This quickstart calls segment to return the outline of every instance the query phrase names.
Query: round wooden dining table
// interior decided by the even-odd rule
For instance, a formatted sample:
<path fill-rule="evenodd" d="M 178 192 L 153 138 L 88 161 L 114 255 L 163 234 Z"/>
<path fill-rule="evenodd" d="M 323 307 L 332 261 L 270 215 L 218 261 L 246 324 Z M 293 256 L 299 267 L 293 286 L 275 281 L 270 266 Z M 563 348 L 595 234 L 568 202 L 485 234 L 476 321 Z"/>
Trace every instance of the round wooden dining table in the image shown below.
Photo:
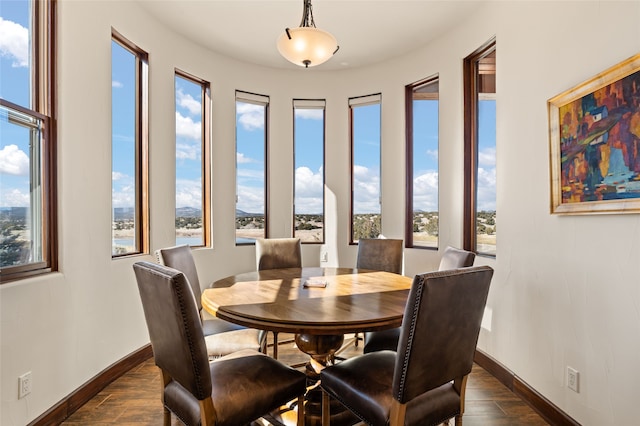
<path fill-rule="evenodd" d="M 297 268 L 264 270 L 244 273 L 227 277 L 216 281 L 202 293 L 202 306 L 210 313 L 230 322 L 257 329 L 295 334 L 296 346 L 303 352 L 312 358 L 306 369 L 310 382 L 317 381 L 320 370 L 343 344 L 344 334 L 393 328 L 401 325 L 407 298 L 412 282 L 411 278 L 388 272 L 347 268 L 303 267 Z M 320 414 L 319 395 L 309 396 L 305 409 L 308 425 L 320 424 Z M 332 424 L 342 424 L 340 418 L 334 419 L 332 408 Z"/>

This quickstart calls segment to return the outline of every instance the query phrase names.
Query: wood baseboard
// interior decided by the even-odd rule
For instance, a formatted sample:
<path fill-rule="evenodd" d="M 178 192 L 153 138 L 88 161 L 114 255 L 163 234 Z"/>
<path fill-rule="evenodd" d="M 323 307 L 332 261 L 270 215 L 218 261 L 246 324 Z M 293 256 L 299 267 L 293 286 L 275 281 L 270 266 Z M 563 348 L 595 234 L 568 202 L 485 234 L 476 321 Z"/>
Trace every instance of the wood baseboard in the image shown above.
<path fill-rule="evenodd" d="M 42 426 L 59 425 L 72 414 L 101 391 L 108 385 L 130 370 L 134 367 L 147 360 L 153 356 L 151 345 L 148 344 L 111 365 L 86 382 L 79 388 L 64 398 L 29 424 L 29 426 Z"/>
<path fill-rule="evenodd" d="M 70 394 L 29 424 L 29 426 L 42 426 L 59 425 L 83 405 L 90 400 L 107 386 L 134 367 L 147 360 L 153 356 L 151 345 L 146 345 L 111 365 Z M 542 417 L 552 425 L 565 426 L 579 426 L 581 425 L 497 361 L 482 351 L 476 350 L 474 361 L 533 408 Z"/>
<path fill-rule="evenodd" d="M 493 376 L 528 404 L 542 417 L 550 424 L 556 426 L 580 426 L 580 424 L 522 380 L 501 364 L 496 360 L 480 350 L 476 350 L 474 360 L 474 362 Z"/>

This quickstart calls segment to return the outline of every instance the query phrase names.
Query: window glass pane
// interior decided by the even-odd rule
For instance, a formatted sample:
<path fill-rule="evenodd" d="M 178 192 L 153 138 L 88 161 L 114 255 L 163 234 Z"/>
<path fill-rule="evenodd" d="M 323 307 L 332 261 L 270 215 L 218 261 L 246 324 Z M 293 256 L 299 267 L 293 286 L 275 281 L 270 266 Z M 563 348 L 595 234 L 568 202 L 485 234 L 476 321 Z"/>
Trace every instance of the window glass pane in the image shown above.
<path fill-rule="evenodd" d="M 137 229 L 137 190 L 136 165 L 137 158 L 136 151 L 136 125 L 137 121 L 136 100 L 136 56 L 117 42 L 112 40 L 112 214 L 112 255 L 119 255 L 138 252 Z"/>
<path fill-rule="evenodd" d="M 0 267 L 23 265 L 43 261 L 42 209 L 42 183 L 41 168 L 42 136 L 41 121 L 11 109 L 0 106 Z"/>
<path fill-rule="evenodd" d="M 266 218 L 266 116 L 267 103 L 253 102 L 237 99 L 236 104 L 236 183 L 237 187 L 236 214 L 236 244 L 254 243 L 255 238 L 265 238 Z"/>
<path fill-rule="evenodd" d="M 496 45 L 495 38 L 463 60 L 464 80 L 464 100 L 466 113 L 464 117 L 465 137 L 465 193 L 463 248 L 484 255 L 496 257 L 496 223 L 497 217 L 496 204 Z"/>
<path fill-rule="evenodd" d="M 380 102 L 358 106 L 352 106 L 352 221 L 352 243 L 362 238 L 377 238 L 381 232 L 380 177 L 380 119 L 381 113 Z"/>
<path fill-rule="evenodd" d="M 17 1 L 3 1 L 0 7 L 0 72 L 2 84 L 0 84 L 0 98 L 32 110 L 32 84 L 31 80 L 32 68 L 31 44 L 33 31 L 31 26 L 32 2 L 28 0 L 19 0 Z"/>
<path fill-rule="evenodd" d="M 294 236 L 301 239 L 302 243 L 324 243 L 324 108 L 314 108 L 294 107 L 294 114 L 295 119 L 294 126 L 295 177 L 294 184 Z"/>
<path fill-rule="evenodd" d="M 53 8 L 50 2 L 18 0 L 1 2 L 0 7 L 0 121 L 0 283 L 57 270 L 56 224 L 53 199 L 57 196 L 52 164 L 55 160 L 55 135 L 49 131 L 50 116 L 55 114 L 56 102 L 50 89 L 56 85 L 52 80 L 54 65 L 50 53 L 55 50 L 55 40 L 49 36 L 55 32 L 55 28 L 49 28 Z M 40 43 L 34 43 L 36 33 L 41 34 Z M 39 80 L 32 78 L 37 73 Z"/>
<path fill-rule="evenodd" d="M 438 192 L 438 152 L 439 146 L 438 125 L 439 111 L 438 88 L 438 79 L 427 84 L 414 89 L 412 105 L 413 122 L 412 142 L 413 164 L 412 201 L 413 221 L 412 246 L 437 248 L 439 231 Z"/>
<path fill-rule="evenodd" d="M 205 244 L 203 229 L 203 161 L 202 157 L 203 137 L 203 89 L 202 85 L 177 75 L 175 79 L 176 125 L 176 217 L 175 221 L 176 233 L 176 244 L 187 244 L 193 246 L 201 246 Z"/>
<path fill-rule="evenodd" d="M 477 244 L 477 251 L 481 253 L 496 256 L 496 105 L 495 94 L 485 97 L 481 92 L 478 104 L 478 148 L 476 220 Z"/>

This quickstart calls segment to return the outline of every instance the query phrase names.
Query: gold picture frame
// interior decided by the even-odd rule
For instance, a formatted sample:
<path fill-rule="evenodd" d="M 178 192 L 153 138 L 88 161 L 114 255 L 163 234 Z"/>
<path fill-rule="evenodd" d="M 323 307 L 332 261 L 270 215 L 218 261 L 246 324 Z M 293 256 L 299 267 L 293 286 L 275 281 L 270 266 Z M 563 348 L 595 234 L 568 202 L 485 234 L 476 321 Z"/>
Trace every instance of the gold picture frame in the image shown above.
<path fill-rule="evenodd" d="M 570 89 L 548 100 L 551 186 L 551 214 L 593 214 L 640 213 L 640 53 Z"/>

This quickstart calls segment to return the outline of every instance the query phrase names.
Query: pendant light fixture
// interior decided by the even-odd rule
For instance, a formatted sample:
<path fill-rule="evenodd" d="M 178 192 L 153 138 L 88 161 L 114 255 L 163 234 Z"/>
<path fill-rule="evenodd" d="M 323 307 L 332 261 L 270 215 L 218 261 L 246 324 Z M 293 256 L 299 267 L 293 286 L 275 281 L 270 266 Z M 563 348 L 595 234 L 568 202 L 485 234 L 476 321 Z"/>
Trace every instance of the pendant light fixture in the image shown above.
<path fill-rule="evenodd" d="M 284 33 L 280 36 L 277 42 L 277 47 L 281 55 L 292 63 L 306 68 L 322 64 L 332 57 L 339 49 L 336 39 L 333 35 L 323 30 L 317 29 L 313 17 L 311 0 L 303 0 L 303 16 L 299 27 L 291 29 L 286 28 Z"/>

